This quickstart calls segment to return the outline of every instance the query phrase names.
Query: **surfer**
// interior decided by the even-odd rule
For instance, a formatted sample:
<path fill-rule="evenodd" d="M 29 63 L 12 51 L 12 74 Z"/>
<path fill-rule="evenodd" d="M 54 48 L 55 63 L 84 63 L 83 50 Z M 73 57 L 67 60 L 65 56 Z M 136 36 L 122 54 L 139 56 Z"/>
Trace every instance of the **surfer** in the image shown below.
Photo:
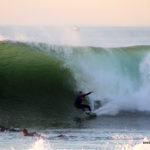
<path fill-rule="evenodd" d="M 20 132 L 21 130 L 14 129 L 10 128 L 6 128 L 6 127 L 0 125 L 0 132 L 6 132 L 4 131 L 13 132 Z"/>
<path fill-rule="evenodd" d="M 79 91 L 77 96 L 74 102 L 74 106 L 79 109 L 82 109 L 82 111 L 85 111 L 86 107 L 90 112 L 91 110 L 91 109 L 89 105 L 82 104 L 82 101 L 86 98 L 84 97 L 94 92 L 92 92 L 92 91 L 88 93 L 84 94 L 83 93 L 82 91 Z"/>
<path fill-rule="evenodd" d="M 41 135 L 36 133 L 36 132 L 29 133 L 27 129 L 22 129 L 22 132 L 23 136 L 38 137 L 41 138 L 43 137 Z"/>

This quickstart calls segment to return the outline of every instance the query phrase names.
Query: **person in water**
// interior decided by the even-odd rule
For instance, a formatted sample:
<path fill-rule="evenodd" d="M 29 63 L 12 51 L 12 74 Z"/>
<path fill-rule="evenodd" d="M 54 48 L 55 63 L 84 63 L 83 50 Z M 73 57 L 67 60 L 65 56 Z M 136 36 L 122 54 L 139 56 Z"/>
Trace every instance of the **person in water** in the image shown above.
<path fill-rule="evenodd" d="M 84 94 L 82 93 L 84 92 L 80 91 L 79 90 L 78 95 L 76 98 L 74 102 L 74 106 L 79 109 L 83 109 L 81 110 L 84 111 L 86 110 L 86 108 L 90 111 L 91 111 L 91 107 L 88 105 L 82 104 L 82 101 L 86 98 L 84 97 L 94 92 L 92 92 L 92 91 L 88 93 Z"/>
<path fill-rule="evenodd" d="M 35 132 L 29 133 L 27 129 L 22 129 L 22 132 L 23 136 L 33 137 L 44 138 L 46 137 L 41 136 L 43 135 L 38 134 Z M 62 138 L 67 138 L 65 135 L 61 134 L 55 137 Z M 54 137 L 53 136 L 53 138 L 54 138 Z"/>
<path fill-rule="evenodd" d="M 20 132 L 22 130 L 19 130 L 11 128 L 7 128 L 3 126 L 0 125 L 0 132 L 6 132 L 4 131 L 13 132 Z"/>
<path fill-rule="evenodd" d="M 36 132 L 29 133 L 27 129 L 22 129 L 22 132 L 23 136 L 38 137 L 41 138 L 43 137 L 41 135 L 36 133 Z"/>

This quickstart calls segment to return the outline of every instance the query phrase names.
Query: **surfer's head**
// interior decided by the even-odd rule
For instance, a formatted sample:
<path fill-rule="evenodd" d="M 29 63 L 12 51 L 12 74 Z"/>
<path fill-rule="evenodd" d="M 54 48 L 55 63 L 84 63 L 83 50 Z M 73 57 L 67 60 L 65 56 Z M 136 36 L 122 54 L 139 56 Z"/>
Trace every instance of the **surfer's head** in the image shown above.
<path fill-rule="evenodd" d="M 28 132 L 27 129 L 23 129 L 22 132 L 23 136 L 27 136 Z"/>
<path fill-rule="evenodd" d="M 83 96 L 83 92 L 81 91 L 79 91 L 78 94 L 81 98 Z"/>

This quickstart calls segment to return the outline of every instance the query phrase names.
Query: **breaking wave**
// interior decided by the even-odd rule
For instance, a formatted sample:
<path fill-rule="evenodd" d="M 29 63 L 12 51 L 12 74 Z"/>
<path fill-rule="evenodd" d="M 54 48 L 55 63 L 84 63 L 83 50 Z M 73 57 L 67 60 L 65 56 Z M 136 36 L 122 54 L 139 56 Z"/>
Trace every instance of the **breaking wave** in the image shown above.
<path fill-rule="evenodd" d="M 3 119 L 4 114 L 9 112 L 13 115 L 23 115 L 28 117 L 28 115 L 40 118 L 44 118 L 46 116 L 53 116 L 56 120 L 58 116 L 63 116 L 66 118 L 72 115 L 73 101 L 77 90 L 83 90 L 85 93 L 92 89 L 95 93 L 90 95 L 88 100 L 93 110 L 96 103 L 101 103 L 101 107 L 94 111 L 99 115 L 115 115 L 122 111 L 127 111 L 131 112 L 136 111 L 145 112 L 150 111 L 149 95 L 150 87 L 150 46 L 138 46 L 114 48 L 88 47 L 76 47 L 66 46 L 50 45 L 42 43 L 21 43 L 6 41 L 0 42 L 0 102 L 1 100 L 0 110 L 3 114 L 1 120 Z"/>

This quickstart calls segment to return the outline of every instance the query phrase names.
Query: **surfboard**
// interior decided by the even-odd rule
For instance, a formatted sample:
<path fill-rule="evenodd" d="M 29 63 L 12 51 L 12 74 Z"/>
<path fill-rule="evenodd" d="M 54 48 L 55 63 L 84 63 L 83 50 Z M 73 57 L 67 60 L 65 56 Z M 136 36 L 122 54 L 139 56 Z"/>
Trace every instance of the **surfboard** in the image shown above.
<path fill-rule="evenodd" d="M 92 117 L 97 117 L 96 113 L 88 111 L 86 111 L 84 112 L 85 116 Z"/>

